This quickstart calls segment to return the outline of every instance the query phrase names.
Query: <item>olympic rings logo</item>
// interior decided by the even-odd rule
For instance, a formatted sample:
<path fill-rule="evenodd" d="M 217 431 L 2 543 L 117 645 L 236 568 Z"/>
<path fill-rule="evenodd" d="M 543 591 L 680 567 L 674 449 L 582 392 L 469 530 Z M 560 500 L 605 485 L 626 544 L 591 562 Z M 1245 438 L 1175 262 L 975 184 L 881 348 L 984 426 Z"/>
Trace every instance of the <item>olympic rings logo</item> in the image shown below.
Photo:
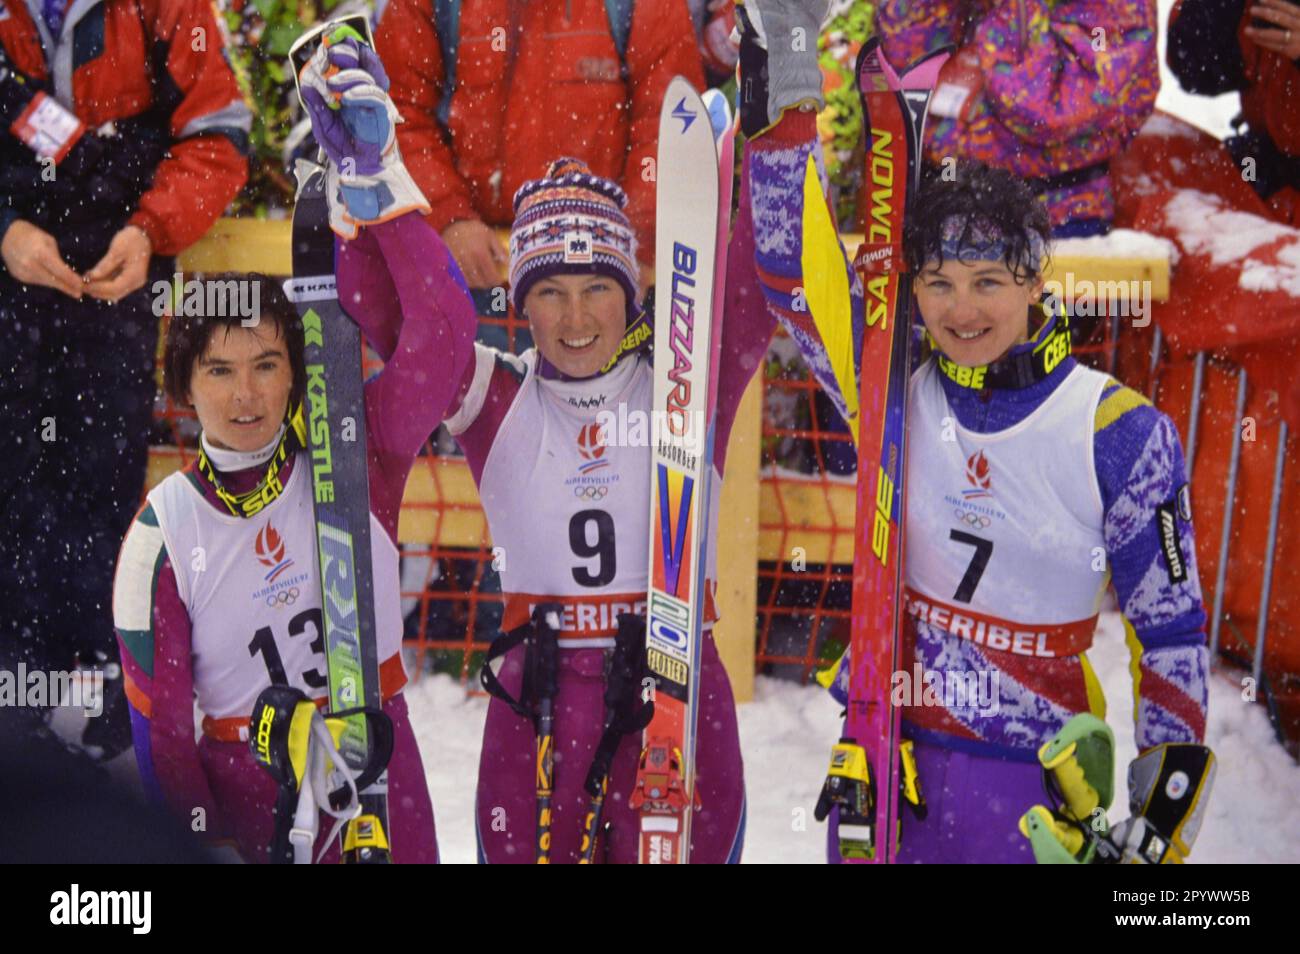
<path fill-rule="evenodd" d="M 955 508 L 954 513 L 958 520 L 964 523 L 973 529 L 980 530 L 986 529 L 991 523 L 991 518 L 971 511 L 967 511 Z"/>
<path fill-rule="evenodd" d="M 604 485 L 578 485 L 573 488 L 575 498 L 590 500 L 600 500 L 604 499 L 608 492 L 608 487 Z"/>
<path fill-rule="evenodd" d="M 292 605 L 295 603 L 299 595 L 299 589 L 296 587 L 292 587 L 286 590 L 282 590 L 268 595 L 265 600 L 265 604 L 269 607 L 280 607 Z"/>

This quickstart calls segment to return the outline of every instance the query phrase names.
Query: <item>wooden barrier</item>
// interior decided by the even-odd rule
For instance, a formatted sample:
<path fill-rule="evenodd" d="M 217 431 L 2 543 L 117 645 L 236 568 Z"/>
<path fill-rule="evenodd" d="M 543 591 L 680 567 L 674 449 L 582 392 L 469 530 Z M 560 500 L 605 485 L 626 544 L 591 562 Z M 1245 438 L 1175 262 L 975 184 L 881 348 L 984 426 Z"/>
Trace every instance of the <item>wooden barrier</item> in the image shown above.
<path fill-rule="evenodd" d="M 263 220 L 222 217 L 201 239 L 178 257 L 178 264 L 184 272 L 241 272 L 256 271 L 275 276 L 286 276 L 292 273 L 291 248 L 291 222 L 287 220 Z"/>

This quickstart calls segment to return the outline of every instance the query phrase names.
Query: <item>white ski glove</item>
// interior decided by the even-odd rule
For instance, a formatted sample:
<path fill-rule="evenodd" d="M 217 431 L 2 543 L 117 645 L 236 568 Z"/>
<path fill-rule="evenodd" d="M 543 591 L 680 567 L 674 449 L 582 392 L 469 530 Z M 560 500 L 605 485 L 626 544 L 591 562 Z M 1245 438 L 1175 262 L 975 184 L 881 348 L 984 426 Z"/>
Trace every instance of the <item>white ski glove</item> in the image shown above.
<path fill-rule="evenodd" d="M 409 211 L 429 212 L 429 205 L 402 162 L 395 135 L 395 126 L 402 119 L 387 93 L 390 83 L 378 56 L 353 29 L 344 26 L 323 36 L 322 41 L 299 75 L 301 93 L 311 119 L 314 137 L 328 156 L 327 187 L 331 228 L 343 238 L 355 237 L 359 226 L 386 221 Z"/>

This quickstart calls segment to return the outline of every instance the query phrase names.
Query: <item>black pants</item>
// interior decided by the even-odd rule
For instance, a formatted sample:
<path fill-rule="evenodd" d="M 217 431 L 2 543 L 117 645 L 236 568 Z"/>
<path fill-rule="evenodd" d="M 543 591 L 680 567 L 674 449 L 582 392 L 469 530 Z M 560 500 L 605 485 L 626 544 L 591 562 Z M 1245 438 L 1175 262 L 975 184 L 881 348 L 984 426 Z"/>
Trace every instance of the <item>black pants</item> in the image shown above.
<path fill-rule="evenodd" d="M 88 298 L 78 302 L 50 289 L 18 288 L 6 276 L 0 277 L 0 664 L 25 661 L 29 668 L 69 669 L 78 653 L 84 659 L 96 649 L 118 658 L 112 623 L 112 583 L 119 546 L 142 497 L 155 392 L 154 369 L 158 322 L 152 311 L 152 281 L 171 272 L 170 260 L 155 259 L 144 287 L 112 305 Z"/>

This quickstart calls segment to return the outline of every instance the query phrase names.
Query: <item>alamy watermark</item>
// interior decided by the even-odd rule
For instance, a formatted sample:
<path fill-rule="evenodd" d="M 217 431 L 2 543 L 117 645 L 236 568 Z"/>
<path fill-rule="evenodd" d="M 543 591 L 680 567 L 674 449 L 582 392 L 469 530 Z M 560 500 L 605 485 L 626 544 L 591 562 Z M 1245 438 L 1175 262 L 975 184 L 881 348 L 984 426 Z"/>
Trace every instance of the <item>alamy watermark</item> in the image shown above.
<path fill-rule="evenodd" d="M 28 670 L 25 663 L 19 663 L 15 670 L 0 669 L 0 707 L 29 707 L 38 708 L 71 707 L 84 709 L 87 717 L 98 717 L 103 713 L 104 691 L 104 671 L 99 669 L 66 671 Z"/>
<path fill-rule="evenodd" d="M 1089 279 L 1075 280 L 1073 272 L 1066 272 L 1064 283 L 1055 278 L 1045 282 L 1044 289 L 1053 301 L 1053 310 L 1061 303 L 1073 317 L 1090 317 L 1105 316 L 1131 318 L 1133 327 L 1144 328 L 1151 322 L 1151 281 L 1142 280 L 1093 281 Z"/>
<path fill-rule="evenodd" d="M 1000 672 L 996 670 L 965 670 L 959 671 L 927 670 L 917 661 L 910 670 L 896 670 L 891 677 L 891 704 L 896 707 L 940 707 L 950 710 L 971 711 L 982 717 L 996 716 L 1000 708 Z"/>
<path fill-rule="evenodd" d="M 706 448 L 708 429 L 706 416 L 702 411 L 629 409 L 625 403 L 620 403 L 615 410 L 602 410 L 596 414 L 596 423 L 600 431 L 601 443 L 605 446 L 618 447 L 675 446 L 694 454 L 702 454 Z"/>
<path fill-rule="evenodd" d="M 134 934 L 149 934 L 151 929 L 152 892 L 147 890 L 98 891 L 82 890 L 79 884 L 73 883 L 68 891 L 56 891 L 51 896 L 50 924 L 65 926 L 87 925 L 91 926 L 120 925 L 130 926 Z"/>
<path fill-rule="evenodd" d="M 256 327 L 260 322 L 261 279 L 185 279 L 183 273 L 178 271 L 168 280 L 154 281 L 152 288 L 153 296 L 152 309 L 154 316 L 162 318 L 166 313 L 176 317 L 240 317 L 242 327 Z"/>

